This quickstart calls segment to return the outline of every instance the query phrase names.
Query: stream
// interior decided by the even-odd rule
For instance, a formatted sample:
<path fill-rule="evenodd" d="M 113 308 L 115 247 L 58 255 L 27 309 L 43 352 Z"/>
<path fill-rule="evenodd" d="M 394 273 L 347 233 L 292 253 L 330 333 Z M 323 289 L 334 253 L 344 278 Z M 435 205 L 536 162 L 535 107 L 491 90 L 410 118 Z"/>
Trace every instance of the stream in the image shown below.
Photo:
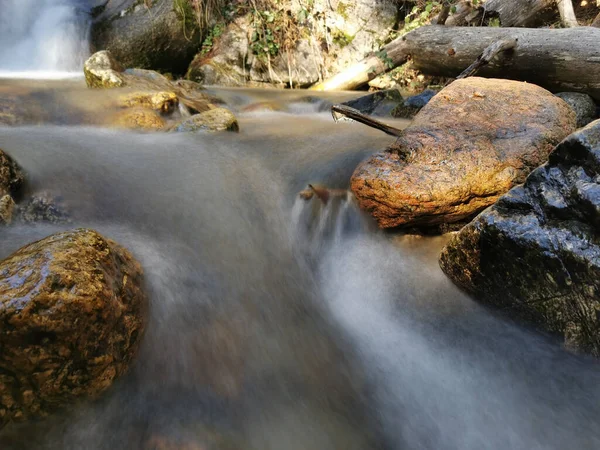
<path fill-rule="evenodd" d="M 19 225 L 1 230 L 0 258 L 27 243 L 63 229 L 89 226 L 127 246 L 144 265 L 150 300 L 150 319 L 141 349 L 130 372 L 96 403 L 83 403 L 58 416 L 40 422 L 9 427 L 0 434 L 1 449 L 146 449 L 165 436 L 182 444 L 175 448 L 317 449 L 524 449 L 599 448 L 600 376 L 596 360 L 567 353 L 557 342 L 514 324 L 471 301 L 447 280 L 437 265 L 437 256 L 447 237 L 411 237 L 378 232 L 346 193 L 324 206 L 317 200 L 305 201 L 296 195 L 311 182 L 344 189 L 357 162 L 390 143 L 392 138 L 354 123 L 334 123 L 327 112 L 318 112 L 318 103 L 299 101 L 300 93 L 230 89 L 216 92 L 236 107 L 268 99 L 286 108 L 281 111 L 239 113 L 240 133 L 200 134 L 148 134 L 66 125 L 0 128 L 0 147 L 15 158 L 27 172 L 30 192 L 42 189 L 60 194 L 72 214 L 72 223 L 64 225 Z M 76 95 L 83 80 L 61 82 Z M 22 82 L 3 80 L 4 89 Z M 46 89 L 58 89 L 54 81 Z"/>
<path fill-rule="evenodd" d="M 382 232 L 356 206 L 347 185 L 358 162 L 393 142 L 393 138 L 353 122 L 334 123 L 325 103 L 356 97 L 361 93 L 340 93 L 308 97 L 301 91 L 208 88 L 236 111 L 241 131 L 206 134 L 141 133 L 77 124 L 76 115 L 101 115 L 106 93 L 89 91 L 78 72 L 87 51 L 87 23 L 78 18 L 77 0 L 2 0 L 0 22 L 0 97 L 10 97 L 13 107 L 32 100 L 44 110 L 40 124 L 0 127 L 0 148 L 13 157 L 27 173 L 27 192 L 48 191 L 59 197 L 72 216 L 69 224 L 18 224 L 0 229 L 0 259 L 31 242 L 58 231 L 89 226 L 128 248 L 143 265 L 150 304 L 148 326 L 131 370 L 96 401 L 83 402 L 43 420 L 8 426 L 0 432 L 1 450 L 241 450 L 324 450 L 407 449 L 412 450 L 599 449 L 600 441 L 600 373 L 597 360 L 565 351 L 556 340 L 521 326 L 479 305 L 453 285 L 438 268 L 437 257 L 449 236 L 421 237 Z M 326 204 L 297 196 L 309 183 L 329 186 L 339 193 Z M 250 108 L 268 102 L 271 111 Z M 57 53 L 52 42 L 66 44 Z"/>

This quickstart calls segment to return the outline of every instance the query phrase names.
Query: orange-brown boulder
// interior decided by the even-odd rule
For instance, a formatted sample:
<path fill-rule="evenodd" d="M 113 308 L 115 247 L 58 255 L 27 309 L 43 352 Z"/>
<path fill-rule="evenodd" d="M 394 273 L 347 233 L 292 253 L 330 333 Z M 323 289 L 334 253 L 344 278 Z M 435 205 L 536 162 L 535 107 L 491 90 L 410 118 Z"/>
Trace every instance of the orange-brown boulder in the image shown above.
<path fill-rule="evenodd" d="M 93 230 L 79 229 L 52 235 L 24 247 L 0 262 L 0 428 L 8 423 L 45 415 L 79 398 L 93 398 L 108 388 L 116 378 L 127 370 L 138 346 L 144 327 L 144 316 L 147 300 L 142 288 L 142 268 L 129 252 L 114 242 L 106 239 Z"/>
<path fill-rule="evenodd" d="M 522 183 L 531 171 L 546 161 L 551 150 L 576 128 L 575 114 L 565 102 L 537 85 L 514 81 L 473 77 L 456 81 L 438 93 L 419 113 L 394 144 L 385 151 L 375 154 L 359 165 L 353 175 L 351 185 L 361 207 L 370 212 L 382 228 L 403 227 L 437 227 L 443 224 L 466 221 L 493 203 L 516 184 Z"/>

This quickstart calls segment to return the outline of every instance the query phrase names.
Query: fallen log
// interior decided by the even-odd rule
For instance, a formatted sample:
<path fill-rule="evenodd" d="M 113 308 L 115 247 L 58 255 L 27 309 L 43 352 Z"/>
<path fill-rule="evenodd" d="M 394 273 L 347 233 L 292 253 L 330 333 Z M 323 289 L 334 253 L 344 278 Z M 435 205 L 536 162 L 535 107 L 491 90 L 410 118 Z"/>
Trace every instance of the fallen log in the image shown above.
<path fill-rule="evenodd" d="M 387 44 L 379 54 L 371 56 L 330 79 L 312 87 L 319 90 L 355 89 L 385 71 L 402 64 L 411 58 L 414 68 L 426 74 L 438 76 L 456 77 L 463 71 L 492 43 L 509 39 L 518 39 L 518 46 L 509 56 L 493 60 L 479 72 L 478 76 L 510 79 L 532 82 L 554 92 L 563 91 L 585 92 L 600 101 L 600 28 L 582 27 L 563 29 L 530 29 L 516 28 L 470 27 L 424 26 Z"/>
<path fill-rule="evenodd" d="M 556 16 L 556 0 L 487 0 L 484 4 L 485 14 L 497 14 L 499 18 L 502 27 L 535 27 L 544 24 L 546 21 L 551 20 Z"/>

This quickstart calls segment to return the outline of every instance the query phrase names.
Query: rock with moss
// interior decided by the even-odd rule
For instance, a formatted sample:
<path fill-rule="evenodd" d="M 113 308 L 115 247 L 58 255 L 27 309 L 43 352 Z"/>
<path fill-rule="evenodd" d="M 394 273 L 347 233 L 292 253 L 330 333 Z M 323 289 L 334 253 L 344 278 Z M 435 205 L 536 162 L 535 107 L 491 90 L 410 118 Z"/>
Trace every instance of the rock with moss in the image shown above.
<path fill-rule="evenodd" d="M 120 96 L 119 101 L 123 107 L 135 107 L 148 108 L 164 114 L 170 114 L 176 109 L 179 102 L 177 95 L 173 92 L 168 91 L 148 92 L 141 91 L 143 92 L 129 92 Z"/>
<path fill-rule="evenodd" d="M 30 195 L 25 199 L 20 201 L 16 208 L 16 212 L 17 220 L 23 223 L 34 223 L 45 222 L 57 224 L 60 223 L 67 223 L 71 222 L 69 208 L 65 205 L 63 200 L 60 196 L 56 195 L 51 192 L 44 190 Z"/>
<path fill-rule="evenodd" d="M 483 303 L 499 309 L 508 316 L 531 324 L 561 337 L 567 346 L 600 356 L 600 121 L 596 121 L 565 139 L 550 155 L 549 162 L 532 172 L 523 185 L 515 187 L 458 233 L 443 250 L 440 259 L 441 268 L 453 281 Z"/>
<path fill-rule="evenodd" d="M 239 126 L 237 120 L 231 111 L 225 108 L 214 108 L 199 114 L 194 115 L 184 120 L 175 126 L 171 131 L 178 132 L 198 132 L 221 131 L 239 131 Z"/>
<path fill-rule="evenodd" d="M 23 172 L 16 162 L 7 154 L 0 149 L 0 225 L 8 225 L 12 222 L 15 203 L 13 197 L 18 194 L 24 183 L 25 179 Z"/>
<path fill-rule="evenodd" d="M 0 262 L 0 383 L 0 428 L 12 421 L 21 421 L 46 415 L 79 399 L 96 397 L 110 387 L 117 378 L 126 372 L 137 350 L 144 328 L 147 303 L 142 284 L 142 270 L 139 264 L 125 248 L 89 229 L 79 229 L 53 235 L 23 247 Z"/>
<path fill-rule="evenodd" d="M 167 124 L 161 115 L 153 109 L 145 108 L 128 108 L 118 112 L 108 120 L 108 125 L 111 126 L 128 129 L 137 130 L 159 131 L 165 129 Z"/>
<path fill-rule="evenodd" d="M 125 85 L 125 81 L 122 74 L 123 70 L 122 66 L 117 62 L 109 51 L 100 51 L 88 58 L 84 64 L 84 73 L 87 85 L 91 88 L 108 88 L 121 87 Z"/>
<path fill-rule="evenodd" d="M 91 39 L 93 48 L 100 50 L 108 50 L 126 67 L 158 70 L 182 75 L 200 46 L 201 40 L 201 33 L 192 4 L 189 0 L 122 0 L 108 2 L 102 10 L 97 12 L 92 24 Z"/>
<path fill-rule="evenodd" d="M 210 85 L 245 86 L 272 84 L 299 87 L 307 87 L 331 74 L 336 73 L 356 61 L 357 56 L 379 51 L 381 44 L 380 39 L 392 30 L 397 20 L 398 7 L 394 0 L 360 0 L 331 2 L 326 0 L 312 0 L 308 2 L 273 2 L 266 16 L 256 15 L 251 7 L 246 9 L 247 14 L 238 17 L 210 36 L 209 46 L 207 42 L 188 67 L 187 78 Z"/>

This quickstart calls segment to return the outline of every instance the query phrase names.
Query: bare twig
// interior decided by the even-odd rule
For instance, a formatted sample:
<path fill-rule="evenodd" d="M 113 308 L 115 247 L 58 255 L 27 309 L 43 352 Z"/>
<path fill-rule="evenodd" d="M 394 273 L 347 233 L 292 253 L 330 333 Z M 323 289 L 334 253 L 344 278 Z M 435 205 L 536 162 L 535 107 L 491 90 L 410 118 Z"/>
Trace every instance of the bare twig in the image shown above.
<path fill-rule="evenodd" d="M 385 124 L 366 115 L 355 109 L 345 105 L 338 104 L 331 107 L 332 115 L 335 121 L 339 120 L 338 114 L 344 116 L 368 126 L 382 131 L 389 135 L 399 137 L 403 131 Z"/>
<path fill-rule="evenodd" d="M 572 0 L 557 0 L 558 9 L 560 14 L 561 20 L 562 25 L 567 28 L 579 26 L 573 7 Z"/>

